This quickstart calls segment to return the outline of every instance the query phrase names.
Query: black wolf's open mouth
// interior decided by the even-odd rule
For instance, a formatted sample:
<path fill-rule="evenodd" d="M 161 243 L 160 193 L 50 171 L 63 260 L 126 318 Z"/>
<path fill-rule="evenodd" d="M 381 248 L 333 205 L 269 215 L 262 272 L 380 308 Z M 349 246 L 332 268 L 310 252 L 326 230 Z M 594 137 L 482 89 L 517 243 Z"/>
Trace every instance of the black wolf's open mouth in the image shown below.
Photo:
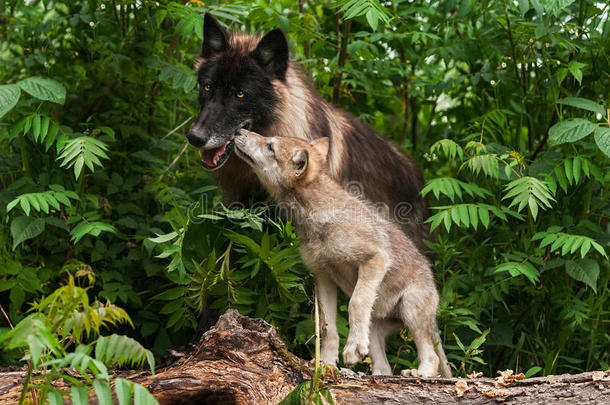
<path fill-rule="evenodd" d="M 200 156 L 204 167 L 209 170 L 214 170 L 220 168 L 226 161 L 233 151 L 235 141 L 231 140 L 220 146 L 221 147 L 205 150 L 200 150 Z"/>

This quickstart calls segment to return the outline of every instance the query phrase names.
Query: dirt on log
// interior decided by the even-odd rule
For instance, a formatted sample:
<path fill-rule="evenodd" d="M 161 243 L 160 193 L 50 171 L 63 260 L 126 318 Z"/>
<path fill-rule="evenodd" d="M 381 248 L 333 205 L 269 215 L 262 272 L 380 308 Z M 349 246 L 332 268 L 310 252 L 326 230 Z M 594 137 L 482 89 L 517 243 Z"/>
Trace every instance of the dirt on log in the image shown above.
<path fill-rule="evenodd" d="M 251 319 L 230 309 L 222 316 L 214 327 L 204 334 L 196 351 L 178 363 L 157 372 L 154 376 L 143 373 L 121 376 L 147 386 L 161 404 L 251 404 L 255 405 L 276 404 L 301 383 L 311 379 L 313 369 L 310 363 L 291 354 L 281 341 L 276 329 L 261 319 Z M 610 404 L 610 371 L 563 375 L 524 379 L 507 371 L 496 378 L 425 378 L 390 376 L 364 376 L 349 372 L 326 376 L 325 382 L 336 404 L 418 404 L 422 403 L 457 404 Z M 14 404 L 18 398 L 24 372 L 0 373 L 0 404 Z"/>

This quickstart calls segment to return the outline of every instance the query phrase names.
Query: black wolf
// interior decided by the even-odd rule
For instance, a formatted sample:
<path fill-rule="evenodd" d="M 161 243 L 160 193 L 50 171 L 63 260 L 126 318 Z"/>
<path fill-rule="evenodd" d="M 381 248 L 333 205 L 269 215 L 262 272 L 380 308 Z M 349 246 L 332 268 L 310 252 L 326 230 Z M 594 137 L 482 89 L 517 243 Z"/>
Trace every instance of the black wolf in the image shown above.
<path fill-rule="evenodd" d="M 261 37 L 236 33 L 228 34 L 210 14 L 206 14 L 204 21 L 204 37 L 201 55 L 195 62 L 200 87 L 199 98 L 201 110 L 187 137 L 190 144 L 200 149 L 201 160 L 205 168 L 214 171 L 225 202 L 241 201 L 245 202 L 250 191 L 260 189 L 257 177 L 242 160 L 232 155 L 234 137 L 240 129 L 246 128 L 266 136 L 288 136 L 311 140 L 323 137 L 330 138 L 329 174 L 343 186 L 361 192 L 366 199 L 386 206 L 390 215 L 401 223 L 403 230 L 420 248 L 424 248 L 422 241 L 428 235 L 422 222 L 427 216 L 426 202 L 418 193 L 423 185 L 423 175 L 417 164 L 389 141 L 352 115 L 325 102 L 314 89 L 310 81 L 290 58 L 287 41 L 281 30 L 275 29 Z"/>

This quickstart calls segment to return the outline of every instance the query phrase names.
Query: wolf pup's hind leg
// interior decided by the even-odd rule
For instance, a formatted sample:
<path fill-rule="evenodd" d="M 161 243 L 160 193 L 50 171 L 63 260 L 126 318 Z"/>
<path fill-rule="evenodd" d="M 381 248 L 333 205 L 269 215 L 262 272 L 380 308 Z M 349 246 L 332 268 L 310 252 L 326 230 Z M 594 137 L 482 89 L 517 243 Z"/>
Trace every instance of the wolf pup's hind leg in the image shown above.
<path fill-rule="evenodd" d="M 404 290 L 402 298 L 398 304 L 401 318 L 413 336 L 417 350 L 419 363 L 418 371 L 418 375 L 422 377 L 432 377 L 438 375 L 440 361 L 435 351 L 435 338 L 438 333 L 436 329 L 436 315 L 438 304 L 438 297 L 435 288 L 427 291 L 419 286 L 411 286 Z"/>
<path fill-rule="evenodd" d="M 448 361 L 444 351 L 436 322 L 435 321 L 433 327 L 435 331 L 434 339 L 436 348 L 435 351 L 439 358 L 440 362 L 439 367 L 441 376 L 446 378 L 450 378 L 453 376 L 452 373 L 451 368 Z"/>

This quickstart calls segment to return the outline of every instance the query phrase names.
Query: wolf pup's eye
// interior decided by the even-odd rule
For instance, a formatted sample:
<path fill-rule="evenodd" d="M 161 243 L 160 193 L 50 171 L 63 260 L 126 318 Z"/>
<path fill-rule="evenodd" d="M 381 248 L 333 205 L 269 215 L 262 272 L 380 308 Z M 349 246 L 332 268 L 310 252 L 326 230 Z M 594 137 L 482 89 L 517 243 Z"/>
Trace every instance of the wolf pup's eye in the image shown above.
<path fill-rule="evenodd" d="M 271 152 L 273 152 L 273 145 L 272 143 L 268 143 L 267 145 L 267 149 Z"/>
<path fill-rule="evenodd" d="M 240 90 L 238 92 L 237 90 L 236 97 L 241 99 L 245 97 L 245 95 L 244 91 Z"/>
<path fill-rule="evenodd" d="M 205 84 L 204 87 L 203 87 L 206 92 L 209 92 L 211 90 L 211 86 L 209 84 Z"/>

